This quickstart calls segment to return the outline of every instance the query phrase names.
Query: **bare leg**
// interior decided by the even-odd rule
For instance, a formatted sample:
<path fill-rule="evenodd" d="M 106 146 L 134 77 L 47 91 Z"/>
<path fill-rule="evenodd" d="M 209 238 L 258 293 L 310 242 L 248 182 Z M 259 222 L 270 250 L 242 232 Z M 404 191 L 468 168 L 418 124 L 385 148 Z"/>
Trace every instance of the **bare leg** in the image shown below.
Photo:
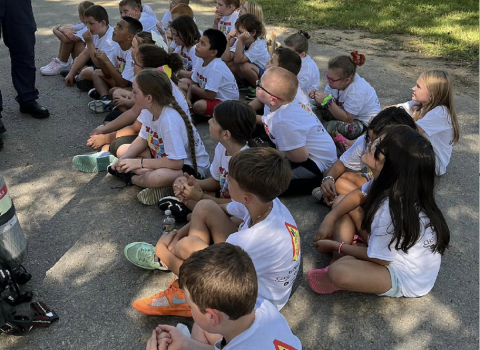
<path fill-rule="evenodd" d="M 82 52 L 83 52 L 86 46 L 84 42 L 80 40 L 74 43 L 73 48 L 71 52 L 72 58 L 74 59 Z"/>
<path fill-rule="evenodd" d="M 88 67 L 84 69 L 80 72 L 80 73 L 77 79 L 80 81 L 81 80 L 92 80 L 92 75 L 94 71 L 93 67 Z"/>
<path fill-rule="evenodd" d="M 70 42 L 66 43 L 67 42 L 61 42 L 60 45 L 58 57 L 61 62 L 68 62 L 70 56 L 72 52 L 74 46 L 74 42 Z"/>
<path fill-rule="evenodd" d="M 96 89 L 100 95 L 100 96 L 104 96 L 109 95 L 109 92 L 110 86 L 114 85 L 114 83 L 113 79 L 106 79 L 103 73 L 100 69 L 98 69 L 93 72 L 92 76 L 92 80 Z"/>
<path fill-rule="evenodd" d="M 193 111 L 195 114 L 202 115 L 204 116 L 207 108 L 207 105 L 206 100 L 202 99 L 197 101 L 193 104 Z"/>
<path fill-rule="evenodd" d="M 328 276 L 334 285 L 338 287 L 349 291 L 380 294 L 388 291 L 391 287 L 391 279 L 389 271 L 385 266 L 370 262 L 356 259 L 350 256 L 346 256 L 341 258 L 330 266 L 328 272 Z"/>
<path fill-rule="evenodd" d="M 360 187 L 368 181 L 361 173 L 356 173 L 345 171 L 337 180 L 335 185 L 337 194 L 346 194 L 359 187 Z"/>
<path fill-rule="evenodd" d="M 132 177 L 132 183 L 140 187 L 147 188 L 159 188 L 168 186 L 172 186 L 175 179 L 184 173 L 180 170 L 174 170 L 166 168 L 161 168 L 153 170 L 145 169 L 139 169 L 142 170 L 148 170 L 143 173 Z"/>
<path fill-rule="evenodd" d="M 239 75 L 249 82 L 249 83 L 253 88 L 256 84 L 257 79 L 258 81 L 259 72 L 259 68 L 255 65 L 251 63 L 247 62 L 244 63 L 239 65 Z"/>

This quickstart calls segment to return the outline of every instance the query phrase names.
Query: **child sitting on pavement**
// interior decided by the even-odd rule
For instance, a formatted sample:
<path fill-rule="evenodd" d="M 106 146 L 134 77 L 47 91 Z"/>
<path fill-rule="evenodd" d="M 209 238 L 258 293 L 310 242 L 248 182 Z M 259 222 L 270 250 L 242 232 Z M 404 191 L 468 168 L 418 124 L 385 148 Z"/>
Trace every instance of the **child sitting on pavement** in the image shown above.
<path fill-rule="evenodd" d="M 88 104 L 90 109 L 96 113 L 103 113 L 111 103 L 111 98 L 109 93 L 110 87 L 118 87 L 123 88 L 130 87 L 133 81 L 134 75 L 131 52 L 132 41 L 137 33 L 142 31 L 142 24 L 137 20 L 130 17 L 125 17 L 118 22 L 114 30 L 112 37 L 113 41 L 117 44 L 111 57 L 115 61 L 111 62 L 104 52 L 99 52 L 95 54 L 97 60 L 100 65 L 92 74 L 92 78 L 95 88 L 89 91 L 89 96 L 95 100 Z"/>
<path fill-rule="evenodd" d="M 416 130 L 415 122 L 413 120 L 403 108 L 390 107 L 381 111 L 378 115 L 373 118 L 368 127 L 366 133 L 358 138 L 355 142 L 324 174 L 320 187 L 313 190 L 312 194 L 314 198 L 325 203 L 326 205 L 331 206 L 337 195 L 346 194 L 363 185 L 372 179 L 371 169 L 369 169 L 366 174 L 361 171 L 366 167 L 361 159 L 367 149 L 368 144 L 389 128 L 398 125 L 406 125 Z"/>
<path fill-rule="evenodd" d="M 94 5 L 85 10 L 85 18 L 88 30 L 83 33 L 86 47 L 82 52 L 75 60 L 73 66 L 65 77 L 65 84 L 70 87 L 75 83 L 80 90 L 86 92 L 93 88 L 92 75 L 94 70 L 100 66 L 96 56 L 100 51 L 105 53 L 111 62 L 114 61 L 113 55 L 116 43 L 112 39 L 113 31 L 113 27 L 109 26 L 109 20 L 107 11 L 102 6 Z M 83 68 L 90 60 L 94 63 L 93 67 Z"/>
<path fill-rule="evenodd" d="M 295 99 L 298 89 L 298 80 L 294 74 L 280 67 L 270 67 L 257 83 L 257 96 L 259 101 L 270 107 L 270 113 L 257 118 L 257 123 L 262 123 L 266 134 L 277 149 L 285 153 L 286 158 L 290 161 L 292 170 L 292 181 L 289 186 L 287 194 L 295 194 L 310 193 L 316 186 L 324 171 L 334 164 L 337 158 L 335 145 L 323 126 L 307 105 L 301 103 Z"/>
<path fill-rule="evenodd" d="M 227 34 L 227 46 L 222 58 L 232 72 L 237 78 L 242 79 L 252 87 L 254 87 L 256 82 L 264 72 L 266 63 L 270 58 L 267 48 L 267 42 L 262 38 L 264 28 L 263 23 L 252 14 L 246 14 L 239 17 L 235 24 L 236 29 Z M 236 38 L 234 44 L 230 47 L 232 38 Z M 254 99 L 256 94 L 254 94 L 250 99 Z"/>
<path fill-rule="evenodd" d="M 160 35 L 156 27 L 156 23 L 159 21 L 155 17 L 141 11 L 141 5 L 139 6 L 135 0 L 121 0 L 119 3 L 119 8 L 120 14 L 122 18 L 127 17 L 132 17 L 140 21 L 143 27 L 143 30 L 149 32 L 153 31 Z"/>
<path fill-rule="evenodd" d="M 220 30 L 224 35 L 226 35 L 235 28 L 235 24 L 239 16 L 239 12 L 240 0 L 217 0 L 215 16 L 213 27 L 211 28 Z"/>
<path fill-rule="evenodd" d="M 195 251 L 206 248 L 212 243 L 228 242 L 242 247 L 252 258 L 258 277 L 258 293 L 260 297 L 268 300 L 279 309 L 285 305 L 295 289 L 294 283 L 301 267 L 300 237 L 295 221 L 289 211 L 277 197 L 288 187 L 291 175 L 290 165 L 282 153 L 272 148 L 256 148 L 245 149 L 232 157 L 229 164 L 229 190 L 233 201 L 228 204 L 218 204 L 211 200 L 200 200 L 194 208 L 191 222 L 177 231 L 162 236 L 155 247 L 143 242 L 132 243 L 125 247 L 125 254 L 128 260 L 140 267 L 150 269 L 169 269 L 178 276 L 183 261 Z M 138 311 L 151 315 L 173 315 L 188 316 L 191 310 L 187 303 L 178 303 L 177 299 L 185 299 L 183 292 L 179 287 L 177 280 L 170 284 L 168 289 L 152 296 L 136 300 L 133 305 Z M 238 226 L 229 216 L 233 216 L 244 221 Z M 169 300 L 159 304 L 158 300 Z M 176 295 L 176 302 L 172 301 Z"/>
<path fill-rule="evenodd" d="M 310 35 L 306 32 L 301 30 L 285 39 L 285 46 L 294 51 L 302 58 L 302 66 L 298 75 L 299 85 L 307 95 L 310 91 L 319 89 L 320 75 L 318 67 L 313 59 L 308 54 L 308 40 L 310 39 Z"/>
<path fill-rule="evenodd" d="M 69 62 L 69 57 L 71 56 L 73 60 L 85 49 L 85 45 L 82 35 L 88 29 L 85 23 L 85 10 L 94 5 L 94 3 L 90 1 L 82 1 L 78 6 L 78 14 L 81 23 L 73 26 L 59 25 L 54 28 L 53 32 L 60 41 L 60 46 L 58 56 L 52 60 L 49 64 L 40 68 L 41 75 L 57 75 L 63 70 L 68 70 L 72 67 Z"/>
<path fill-rule="evenodd" d="M 185 261 L 180 270 L 179 286 L 185 291 L 186 302 L 190 305 L 194 322 L 191 338 L 186 337 L 178 328 L 166 325 L 159 325 L 155 331 L 155 337 L 162 346 L 166 342 L 170 348 L 197 349 L 255 349 L 276 350 L 280 349 L 301 350 L 302 346 L 298 338 L 293 334 L 286 320 L 269 301 L 257 297 L 258 293 L 257 275 L 256 268 L 246 251 L 239 247 L 228 243 L 216 244 L 194 253 Z M 152 347 L 146 350 L 158 350 Z"/>
<path fill-rule="evenodd" d="M 228 185 L 229 162 L 232 156 L 245 149 L 256 146 L 252 136 L 256 123 L 256 114 L 252 108 L 239 101 L 224 101 L 215 107 L 213 116 L 209 121 L 209 130 L 211 139 L 218 142 L 210 169 L 211 177 L 199 181 L 187 174 L 176 179 L 173 185 L 173 189 L 176 197 L 166 197 L 160 200 L 158 204 L 159 208 L 164 211 L 169 209 L 178 223 L 184 221 L 199 201 L 205 199 L 210 199 L 219 204 L 227 203 L 231 201 Z"/>
<path fill-rule="evenodd" d="M 356 73 L 357 66 L 363 65 L 365 61 L 365 56 L 355 51 L 348 56 L 344 55 L 329 59 L 327 72 L 325 73 L 328 83 L 323 93 L 314 89 L 308 93 L 310 97 L 315 100 L 316 104 L 320 109 L 321 117 L 324 121 L 328 122 L 327 130 L 342 151 L 345 143 L 345 138 L 351 140 L 358 138 L 367 128 L 370 120 L 381 110 L 380 104 L 375 89 L 363 78 Z"/>
<path fill-rule="evenodd" d="M 239 100 L 239 91 L 234 76 L 230 70 L 220 58 L 224 52 L 228 41 L 220 31 L 213 29 L 207 29 L 203 34 L 199 42 L 196 46 L 195 53 L 198 59 L 191 76 L 192 82 L 188 89 L 187 98 L 187 102 L 195 114 L 203 116 L 212 116 L 214 107 L 223 101 L 228 100 Z"/>

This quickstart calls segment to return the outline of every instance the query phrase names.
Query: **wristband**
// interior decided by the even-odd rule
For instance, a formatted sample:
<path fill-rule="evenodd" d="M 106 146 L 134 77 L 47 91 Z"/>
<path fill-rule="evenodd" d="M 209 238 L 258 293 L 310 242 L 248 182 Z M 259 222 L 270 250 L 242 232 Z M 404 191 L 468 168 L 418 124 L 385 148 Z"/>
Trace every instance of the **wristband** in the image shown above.
<path fill-rule="evenodd" d="M 323 178 L 321 182 L 322 185 L 327 179 L 331 179 L 333 182 L 334 183 L 335 183 L 335 179 L 331 176 L 327 176 Z"/>
<path fill-rule="evenodd" d="M 345 242 L 341 242 L 338 248 L 338 251 L 337 251 L 340 255 L 341 253 L 341 249 Z"/>
<path fill-rule="evenodd" d="M 205 194 L 203 191 L 199 200 L 202 200 L 204 198 L 204 194 Z"/>
<path fill-rule="evenodd" d="M 141 168 L 144 168 L 143 161 L 145 159 L 141 158 Z"/>
<path fill-rule="evenodd" d="M 332 95 L 333 94 L 330 94 L 321 102 L 320 107 L 327 109 L 330 108 L 331 105 L 334 99 Z"/>

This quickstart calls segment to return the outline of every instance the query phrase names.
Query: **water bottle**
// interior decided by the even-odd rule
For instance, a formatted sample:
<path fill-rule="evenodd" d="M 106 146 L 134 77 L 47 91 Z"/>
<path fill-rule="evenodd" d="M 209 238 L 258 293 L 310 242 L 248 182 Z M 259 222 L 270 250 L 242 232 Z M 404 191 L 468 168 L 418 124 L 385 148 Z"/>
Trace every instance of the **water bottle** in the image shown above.
<path fill-rule="evenodd" d="M 175 220 L 171 215 L 171 211 L 166 209 L 165 214 L 167 216 L 163 221 L 162 226 L 163 234 L 167 234 L 174 230 L 175 226 Z"/>
<path fill-rule="evenodd" d="M 2 176 L 0 174 L 0 256 L 9 265 L 11 269 L 16 269 L 25 259 L 27 255 L 27 243 L 16 214 L 14 205 L 8 193 L 7 187 Z M 0 266 L 4 263 L 0 258 Z"/>

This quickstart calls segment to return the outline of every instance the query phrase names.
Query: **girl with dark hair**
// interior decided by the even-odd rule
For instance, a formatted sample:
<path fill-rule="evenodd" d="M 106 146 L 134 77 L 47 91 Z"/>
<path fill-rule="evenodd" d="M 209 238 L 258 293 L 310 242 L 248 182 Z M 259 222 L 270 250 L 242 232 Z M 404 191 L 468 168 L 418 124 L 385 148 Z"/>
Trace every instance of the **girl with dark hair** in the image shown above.
<path fill-rule="evenodd" d="M 390 107 L 381 111 L 377 116 L 373 118 L 367 129 L 366 133 L 358 138 L 355 142 L 328 170 L 323 173 L 323 178 L 320 187 L 315 188 L 312 192 L 312 196 L 316 199 L 325 203 L 326 205 L 331 206 L 338 194 L 346 194 L 359 187 L 372 179 L 372 175 L 369 169 L 366 174 L 361 171 L 366 167 L 361 158 L 367 150 L 368 141 L 376 139 L 377 135 L 384 133 L 389 128 L 398 125 L 406 125 L 416 130 L 415 122 L 403 108 L 395 107 Z"/>
<path fill-rule="evenodd" d="M 442 213 L 435 203 L 434 193 L 435 173 L 435 155 L 432 145 L 416 131 L 406 126 L 398 126 L 388 129 L 387 133 L 370 142 L 361 160 L 373 171 L 374 179 L 342 198 L 338 198 L 331 213 L 326 216 L 315 236 L 314 245 L 320 253 L 333 253 L 332 264 L 324 269 L 310 270 L 307 275 L 309 285 L 316 293 L 325 294 L 344 289 L 350 291 L 369 293 L 392 297 L 419 297 L 428 293 L 433 287 L 440 269 L 441 257 L 449 244 L 450 232 Z M 357 229 L 359 233 L 368 235 L 368 247 L 348 244 Z"/>
<path fill-rule="evenodd" d="M 108 172 L 122 179 L 127 185 L 133 184 L 146 188 L 137 195 L 137 199 L 143 203 L 149 205 L 158 203 L 158 199 L 172 192 L 171 187 L 175 179 L 187 173 L 197 178 L 203 178 L 209 164 L 209 157 L 197 131 L 188 116 L 176 100 L 172 93 L 172 84 L 166 73 L 159 70 L 148 69 L 140 72 L 135 76 L 133 87 L 136 105 L 143 110 L 138 118 L 142 125 L 139 135 L 122 155 L 118 161 L 110 166 Z M 117 155 L 121 152 L 119 148 Z"/>
<path fill-rule="evenodd" d="M 165 197 L 159 201 L 159 207 L 163 210 L 170 208 L 174 216 L 179 220 L 185 220 L 187 215 L 191 212 L 198 201 L 204 199 L 210 199 L 219 204 L 231 202 L 228 186 L 228 176 L 229 162 L 232 156 L 245 149 L 257 146 L 251 138 L 256 124 L 256 114 L 252 107 L 241 102 L 232 100 L 223 102 L 215 107 L 213 116 L 209 121 L 209 130 L 212 140 L 218 141 L 213 161 L 210 168 L 211 177 L 203 180 L 198 180 L 187 174 L 175 180 L 173 186 L 176 197 Z"/>
<path fill-rule="evenodd" d="M 190 79 L 192 74 L 192 70 L 196 63 L 198 58 L 195 54 L 196 45 L 198 42 L 201 36 L 197 26 L 192 18 L 186 15 L 182 15 L 173 21 L 170 26 L 172 38 L 176 45 L 174 53 L 179 55 L 183 63 L 182 69 L 176 74 L 179 79 L 185 78 Z M 183 87 L 182 83 L 181 87 Z"/>

